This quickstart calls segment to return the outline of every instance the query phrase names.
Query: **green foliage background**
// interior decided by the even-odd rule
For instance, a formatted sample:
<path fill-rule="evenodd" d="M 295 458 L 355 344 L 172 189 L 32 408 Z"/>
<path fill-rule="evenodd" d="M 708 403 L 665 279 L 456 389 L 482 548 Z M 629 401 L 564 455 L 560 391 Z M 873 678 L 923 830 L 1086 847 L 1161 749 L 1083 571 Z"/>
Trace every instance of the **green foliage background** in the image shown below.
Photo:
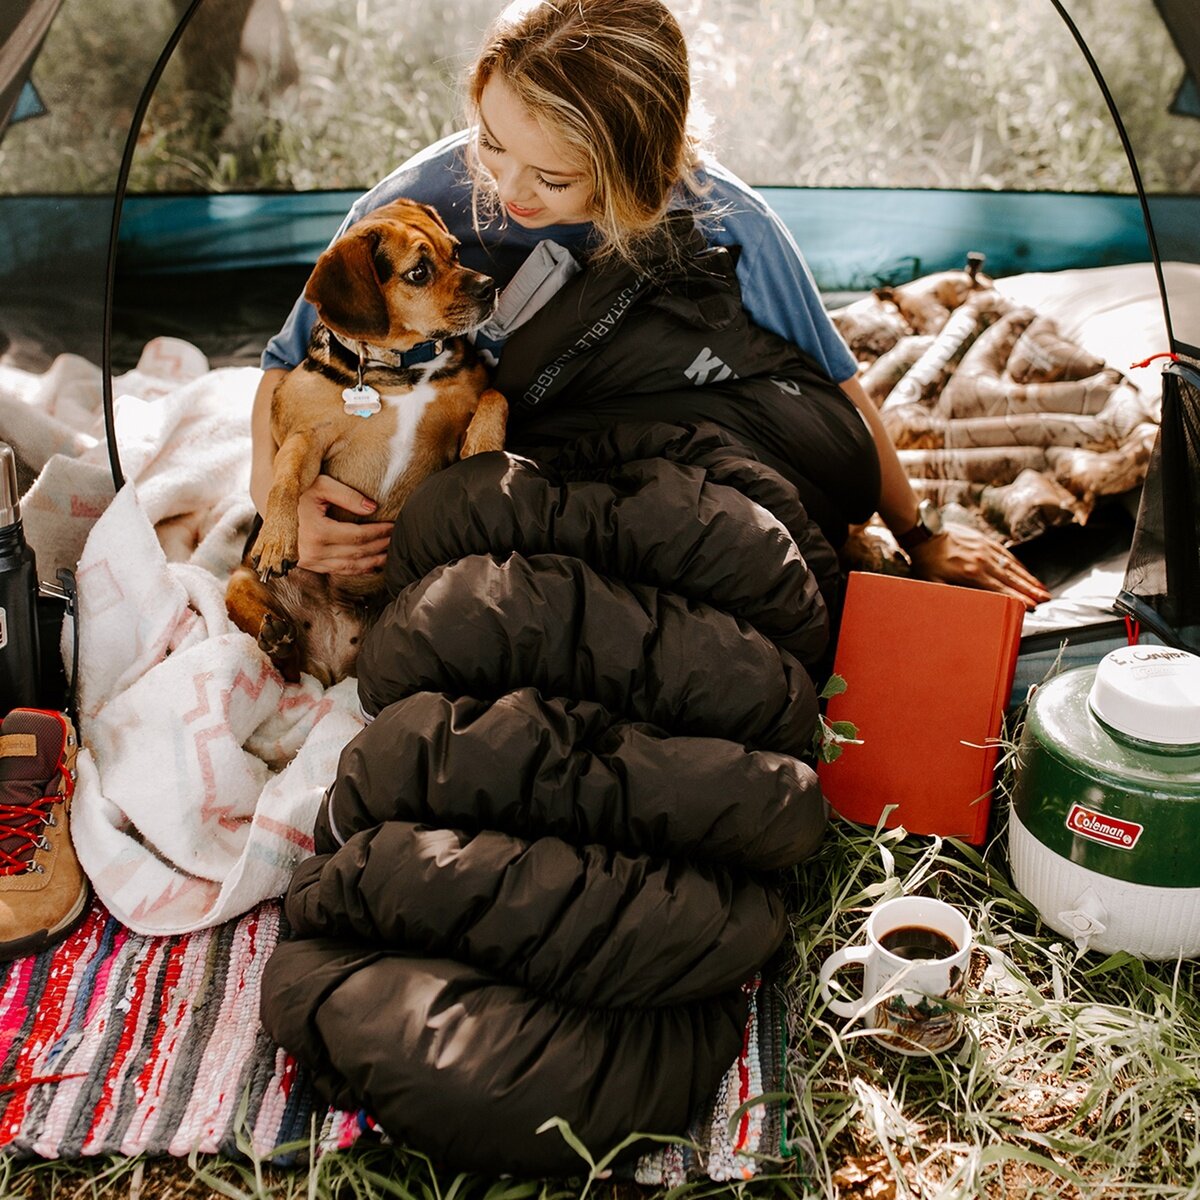
<path fill-rule="evenodd" d="M 1093 78 L 1049 0 L 669 0 L 688 32 L 699 99 L 712 117 L 710 142 L 726 164 L 754 184 L 1132 191 L 1128 167 Z M 134 167 L 133 188 L 144 191 L 224 191 L 366 187 L 424 144 L 460 125 L 456 85 L 498 0 L 283 0 L 301 71 L 300 82 L 286 91 L 236 96 L 232 120 L 220 140 L 209 139 L 193 119 L 177 62 L 170 63 L 145 124 Z M 175 18 L 168 0 L 82 0 L 65 0 L 34 77 L 51 114 L 11 128 L 0 148 L 0 191 L 106 191 L 115 173 L 135 95 L 130 81 L 143 79 Z M 1169 115 L 1169 104 L 1182 78 L 1182 64 L 1149 0 L 1074 0 L 1072 6 L 1119 100 L 1149 186 L 1166 191 L 1200 190 L 1200 121 Z M 137 20 L 135 61 L 107 35 Z"/>

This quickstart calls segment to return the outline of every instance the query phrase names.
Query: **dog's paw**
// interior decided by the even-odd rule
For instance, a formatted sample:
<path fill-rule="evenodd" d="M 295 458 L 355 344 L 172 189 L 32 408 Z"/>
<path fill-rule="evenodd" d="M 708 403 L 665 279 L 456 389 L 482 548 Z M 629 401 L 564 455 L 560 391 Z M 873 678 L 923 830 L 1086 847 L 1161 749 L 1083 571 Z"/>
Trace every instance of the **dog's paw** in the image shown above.
<path fill-rule="evenodd" d="M 463 443 L 459 455 L 460 459 L 465 459 L 481 453 L 503 449 L 503 444 L 496 444 L 494 440 L 490 440 L 479 438 L 466 438 Z"/>
<path fill-rule="evenodd" d="M 477 454 L 503 450 L 506 432 L 508 405 L 503 395 L 494 389 L 488 388 L 482 394 L 462 438 L 460 449 L 460 458 L 466 458 Z"/>
<path fill-rule="evenodd" d="M 505 427 L 503 423 L 477 421 L 472 422 L 464 436 L 460 450 L 460 458 L 464 459 L 480 453 L 504 450 Z"/>
<path fill-rule="evenodd" d="M 265 583 L 273 577 L 281 577 L 298 564 L 298 548 L 295 537 L 268 535 L 265 527 L 252 549 L 251 560 L 261 581 Z"/>
<path fill-rule="evenodd" d="M 257 645 L 277 665 L 291 658 L 295 654 L 297 635 L 297 631 L 293 622 L 286 618 L 267 612 L 263 616 L 257 637 Z"/>

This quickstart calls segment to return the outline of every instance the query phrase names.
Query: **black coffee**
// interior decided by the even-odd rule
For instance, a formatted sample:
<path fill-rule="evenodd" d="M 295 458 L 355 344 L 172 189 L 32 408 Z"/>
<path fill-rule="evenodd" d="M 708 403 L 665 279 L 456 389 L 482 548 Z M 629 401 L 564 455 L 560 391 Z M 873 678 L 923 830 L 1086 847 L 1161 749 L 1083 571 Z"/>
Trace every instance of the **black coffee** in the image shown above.
<path fill-rule="evenodd" d="M 895 956 L 908 960 L 934 960 L 952 957 L 959 949 L 953 940 L 935 929 L 921 926 L 905 926 L 888 932 L 880 938 L 881 946 Z"/>

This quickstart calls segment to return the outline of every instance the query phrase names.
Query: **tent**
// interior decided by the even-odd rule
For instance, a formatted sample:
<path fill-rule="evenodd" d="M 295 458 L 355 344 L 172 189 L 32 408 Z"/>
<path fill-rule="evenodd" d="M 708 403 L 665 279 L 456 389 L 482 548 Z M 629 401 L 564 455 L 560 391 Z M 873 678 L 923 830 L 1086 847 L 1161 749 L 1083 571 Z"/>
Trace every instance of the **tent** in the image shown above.
<path fill-rule="evenodd" d="M 124 412 L 113 381 L 140 362 L 139 351 L 149 338 L 171 333 L 201 348 L 210 363 L 253 364 L 263 337 L 274 329 L 361 180 L 339 178 L 328 190 L 223 190 L 219 156 L 207 190 L 186 195 L 171 188 L 132 193 L 126 186 L 139 155 L 170 159 L 162 139 L 172 114 L 149 123 L 144 119 L 188 34 L 216 10 L 241 12 L 249 24 L 252 6 L 233 0 L 184 0 L 143 7 L 135 17 L 97 27 L 98 0 L 11 0 L 3 14 L 4 49 L 0 54 L 0 187 L 0 382 L 9 370 L 62 383 L 81 362 L 101 365 L 106 461 L 103 493 L 46 497 L 99 522 L 131 511 L 130 488 L 112 498 L 122 479 L 146 467 L 148 443 L 115 435 Z M 1163 640 L 1193 637 L 1197 619 L 1197 514 L 1200 312 L 1187 289 L 1200 262 L 1200 177 L 1196 170 L 1195 86 L 1200 65 L 1200 30 L 1193 0 L 1121 0 L 1122 11 L 1158 28 L 1158 58 L 1144 68 L 1162 76 L 1171 173 L 1150 169 L 1164 124 L 1135 120 L 1121 110 L 1137 89 L 1099 51 L 1113 42 L 1099 35 L 1114 6 L 1081 0 L 1025 0 L 1025 5 L 1059 10 L 1064 77 L 1047 79 L 1047 88 L 1083 79 L 1112 131 L 1115 116 L 1126 141 L 1126 187 L 1079 193 L 1066 188 L 960 187 L 933 171 L 935 155 L 917 164 L 916 178 L 837 180 L 837 187 L 765 173 L 754 174 L 795 233 L 831 303 L 877 284 L 898 284 L 933 271 L 961 266 L 967 250 L 986 253 L 988 271 L 999 277 L 1040 281 L 1070 275 L 1072 287 L 1102 302 L 1093 272 L 1105 272 L 1114 325 L 1130 322 L 1134 303 L 1153 309 L 1151 343 L 1141 353 L 1168 352 L 1161 430 L 1130 551 L 1127 528 L 1121 552 L 1130 554 L 1123 604 Z M 191 638 L 201 610 L 224 612 L 214 580 L 185 562 L 171 579 L 198 587 L 171 600 L 184 610 L 181 621 L 157 605 L 153 637 L 134 627 L 152 603 L 136 569 L 159 549 L 152 527 L 139 527 L 148 538 L 121 540 L 114 523 L 112 538 L 90 561 L 105 568 L 90 577 L 97 642 L 108 643 L 103 684 L 127 683 L 133 655 L 179 673 L 142 690 L 137 737 L 112 713 L 106 721 L 110 745 L 127 753 L 91 756 L 86 745 L 78 794 L 92 796 L 90 809 L 77 804 L 71 818 L 88 872 L 109 909 L 135 931 L 140 923 L 168 933 L 221 921 L 208 952 L 200 938 L 187 945 L 160 937 L 200 966 L 245 960 L 272 938 L 255 913 L 238 923 L 226 920 L 252 900 L 278 895 L 300 852 L 338 750 L 357 730 L 345 689 L 334 705 L 308 691 L 293 695 L 288 719 L 328 721 L 320 739 L 272 724 L 283 709 L 268 672 L 244 676 L 229 643 Z M 99 1137 L 125 1133 L 100 1100 L 129 1107 L 135 1092 L 161 1111 L 183 1110 L 179 1097 L 142 1089 L 131 1073 L 119 1088 L 100 1070 L 77 1072 L 65 1057 L 51 1068 L 79 1085 L 78 1100 L 66 1097 Z M 203 849 L 205 878 L 132 844 L 127 824 L 94 799 L 134 796 L 145 801 L 135 828 L 152 828 L 163 846 Z M 166 1018 L 143 1012 L 140 993 L 116 970 L 95 973 L 114 980 L 111 1040 L 115 1044 L 124 1014 L 141 1028 L 165 1028 Z M 929 75 L 945 72 L 952 86 L 967 87 L 983 71 L 978 50 L 966 42 L 947 62 L 930 64 Z M 233 69 L 226 38 L 221 52 L 184 70 L 192 91 L 206 73 L 218 89 L 227 86 Z M 241 1122 L 240 1093 L 217 1046 L 205 1048 L 231 1121 Z M 65 92 L 50 86 L 49 55 L 70 52 L 89 65 Z M 256 815 L 235 871 L 224 860 L 227 832 L 251 809 Z M 946 14 L 992 10 L 999 37 L 1014 3 L 975 4 L 938 0 Z M 266 1132 L 268 1148 L 307 1137 L 307 1115 L 286 1127 L 266 1128 L 261 1106 L 258 1132 Z M 205 122 L 219 127 L 229 108 L 220 89 L 199 103 Z M 211 1017 L 225 975 L 205 969 L 200 1004 Z M 181 790 L 181 761 L 191 749 L 206 771 L 192 791 Z M 45 1153 L 43 1110 L 30 1104 L 26 1143 Z M 278 1086 L 262 1081 L 253 1097 L 302 1094 L 287 1074 Z M 152 1126 L 146 1116 L 141 1142 L 90 1142 L 87 1150 L 145 1148 Z M 1126 266 L 1151 283 L 1149 296 L 1123 293 Z M 182 1129 L 170 1148 L 192 1148 L 215 1131 Z M 259 762 L 247 765 L 240 746 L 261 727 Z M 225 1023 L 255 1037 L 255 1008 Z M 781 37 L 766 22 L 771 0 L 759 0 L 764 43 Z M 1121 624 L 1107 619 L 1097 626 L 1091 652 Z M 731 1087 L 727 1094 L 747 1116 L 752 1092 Z M 890 9 L 902 15 L 906 2 L 928 14 L 934 0 L 895 0 Z M 422 27 L 455 18 L 421 5 Z M 230 972 L 228 996 L 258 995 Z M 119 1056 L 141 1072 L 144 1060 L 123 1042 Z M 782 53 L 764 75 L 787 75 L 788 54 Z M 101 917 L 80 935 L 99 943 L 105 924 Z M 1063 141 L 1088 142 L 1090 128 L 1063 133 Z M 735 1064 L 749 1090 L 755 1063 Z M 826 27 L 813 40 L 819 53 L 830 53 Z M 156 944 L 144 953 L 146 963 L 167 962 Z M 763 1030 L 778 1028 L 777 1016 L 760 1010 Z M 50 159 L 58 169 L 51 182 L 37 165 Z M 79 1143 L 64 1141 L 53 1148 L 68 1157 Z M 779 1056 L 764 1036 L 762 1061 Z M 27 1001 L 32 1020 L 50 1006 Z M 1038 117 L 1051 126 L 1062 115 L 1048 110 Z M 1030 163 L 1029 180 L 1036 184 L 1042 164 Z M 812 12 L 812 0 L 782 6 Z M 300 751 L 276 771 L 303 735 Z M 278 1059 L 268 1043 L 268 1075 Z M 798 113 L 783 111 L 783 122 L 796 124 Z M 5 411 L 0 407 L 0 436 L 7 434 Z M 924 41 L 914 16 L 913 42 Z M 344 6 L 367 14 L 370 3 Z M 190 721 L 191 745 L 180 733 Z M 385 723 L 368 727 L 387 737 Z M 56 1054 L 63 1043 L 46 1040 Z"/>
<path fill-rule="evenodd" d="M 64 351 L 103 365 L 109 455 L 114 485 L 124 478 L 112 418 L 112 370 L 133 365 L 140 347 L 154 333 L 176 333 L 200 343 L 214 362 L 252 362 L 357 189 L 226 191 L 218 178 L 204 192 L 135 193 L 127 189 L 135 156 L 156 150 L 146 144 L 145 118 L 164 72 L 182 67 L 190 97 L 205 99 L 204 120 L 219 124 L 227 118 L 237 50 L 224 26 L 247 30 L 267 0 L 179 0 L 98 35 L 81 0 L 20 0 L 5 7 L 0 75 L 0 334 L 9 363 L 39 371 Z M 993 276 L 1150 261 L 1161 295 L 1168 340 L 1156 348 L 1179 356 L 1166 375 L 1163 434 L 1145 494 L 1121 605 L 1166 641 L 1198 622 L 1196 373 L 1200 314 L 1186 292 L 1191 276 L 1172 278 L 1163 263 L 1200 263 L 1200 186 L 1196 171 L 1200 19 L 1189 0 L 1130 0 L 1119 13 L 1081 0 L 1043 0 L 1061 16 L 1063 76 L 1091 72 L 1087 85 L 1122 140 L 1128 166 L 1119 191 L 1040 190 L 1033 165 L 1028 189 L 837 185 L 753 177 L 794 232 L 821 286 L 832 295 L 860 294 L 866 288 L 960 265 L 967 250 L 983 250 Z M 1155 26 L 1169 48 L 1163 61 L 1171 86 L 1168 146 L 1161 125 L 1123 119 L 1122 108 L 1139 89 L 1126 64 L 1105 62 L 1114 40 L 1099 36 L 1115 16 Z M 82 85 L 48 102 L 37 81 L 48 65 L 39 55 L 60 34 L 94 57 L 103 88 Z M 42 160 L 66 166 L 52 186 L 29 169 L 17 141 L 38 143 Z M 1178 171 L 1139 170 L 1148 159 L 1174 158 Z M 201 32 L 208 38 L 199 51 L 186 52 Z"/>

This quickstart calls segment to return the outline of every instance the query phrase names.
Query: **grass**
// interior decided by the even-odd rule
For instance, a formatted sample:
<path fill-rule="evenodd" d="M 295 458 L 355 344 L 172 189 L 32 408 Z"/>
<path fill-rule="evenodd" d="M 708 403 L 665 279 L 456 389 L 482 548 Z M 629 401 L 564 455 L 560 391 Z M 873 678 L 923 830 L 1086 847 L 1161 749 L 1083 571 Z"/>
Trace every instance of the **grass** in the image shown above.
<path fill-rule="evenodd" d="M 1144 962 L 1124 953 L 1103 956 L 1079 951 L 1041 923 L 1036 911 L 1013 887 L 1006 860 L 1007 797 L 1017 757 L 1015 744 L 1008 742 L 1001 768 L 992 838 L 982 852 L 960 843 L 836 825 L 817 862 L 825 867 L 824 879 L 797 881 L 813 898 L 795 911 L 797 967 L 791 1048 L 791 1088 L 798 1124 L 815 1160 L 819 1195 L 875 1197 L 870 1181 L 888 1177 L 897 1197 L 1095 1198 L 1200 1197 L 1200 963 L 1193 961 Z M 974 924 L 979 940 L 1001 952 L 990 961 L 977 953 L 966 1002 L 969 1033 L 954 1056 L 901 1060 L 827 1018 L 810 974 L 831 947 L 851 937 L 872 903 L 912 891 L 937 896 L 964 909 Z"/>
<path fill-rule="evenodd" d="M 1004 863 L 1002 828 L 983 855 L 964 845 L 883 833 L 870 838 L 839 825 L 818 861 L 826 867 L 825 879 L 808 884 L 814 899 L 796 914 L 798 954 L 790 1070 L 798 1131 L 812 1149 L 820 1195 L 875 1195 L 850 1186 L 856 1175 L 894 1179 L 896 1196 L 997 1197 L 1193 1197 L 1200 1194 L 1200 1009 L 1196 962 L 1144 963 L 1127 955 L 1083 954 L 1045 927 L 1012 885 Z M 964 908 L 985 941 L 1003 951 L 999 967 L 978 963 L 967 1003 L 971 1033 L 954 1056 L 935 1059 L 898 1059 L 827 1017 L 812 985 L 811 971 L 829 949 L 852 935 L 871 903 L 912 890 L 939 896 Z"/>
<path fill-rule="evenodd" d="M 1130 191 L 1128 167 L 1094 81 L 1048 0 L 669 0 L 689 35 L 698 95 L 712 116 L 713 145 L 730 168 L 757 185 L 948 187 Z M 143 129 L 133 173 L 134 191 L 364 188 L 414 151 L 461 123 L 455 86 L 499 0 L 284 0 L 301 81 L 282 93 L 238 94 L 225 134 L 213 140 L 192 118 L 179 61 L 169 64 Z M 138 36 L 117 43 L 107 31 L 128 26 L 125 0 L 88 0 L 65 5 L 52 27 L 34 78 L 51 114 L 13 127 L 0 145 L 0 191 L 109 190 L 137 91 L 174 20 L 167 0 L 139 4 Z M 1167 112 L 1183 69 L 1150 0 L 1075 0 L 1072 6 L 1116 94 L 1151 187 L 1193 192 L 1200 184 L 1200 122 Z"/>
<path fill-rule="evenodd" d="M 1047 928 L 1012 884 L 1005 857 L 1006 792 L 1014 758 L 1008 745 L 990 840 L 985 848 L 834 822 L 819 853 L 787 878 L 794 943 L 785 985 L 791 1005 L 786 1088 L 790 1135 L 800 1154 L 793 1160 L 763 1158 L 759 1178 L 739 1185 L 696 1184 L 660 1193 L 588 1177 L 586 1163 L 572 1182 L 441 1174 L 421 1155 L 378 1145 L 323 1155 L 310 1171 L 208 1157 L 188 1161 L 124 1159 L 68 1164 L 0 1162 L 0 1196 L 167 1200 L 171 1197 L 227 1196 L 247 1200 L 354 1198 L 358 1200 L 554 1200 L 585 1195 L 616 1200 L 718 1196 L 818 1197 L 841 1200 L 1189 1200 L 1200 1197 L 1200 962 L 1144 962 L 1124 954 L 1083 953 Z M 965 1003 L 969 1032 L 955 1052 L 929 1059 L 895 1056 L 827 1012 L 817 992 L 816 969 L 833 947 L 855 938 L 871 905 L 902 892 L 934 895 L 962 907 L 994 957 L 975 954 Z"/>
<path fill-rule="evenodd" d="M 331 1153 L 322 1157 L 312 1172 L 275 1169 L 260 1163 L 196 1157 L 189 1159 L 104 1159 L 94 1163 L 7 1165 L 0 1172 L 0 1196 L 36 1200 L 188 1200 L 225 1196 L 231 1200 L 373 1200 L 399 1196 L 402 1200 L 565 1200 L 578 1190 L 560 1183 L 493 1181 L 464 1176 L 440 1178 L 419 1155 L 405 1156 L 376 1146 L 358 1153 Z"/>
<path fill-rule="evenodd" d="M 722 119 L 716 142 L 735 170 L 756 183 L 816 186 L 878 186 L 1131 191 L 1128 167 L 1098 89 L 1064 23 L 1046 0 L 1013 0 L 1007 3 L 960 3 L 943 0 L 806 0 L 761 4 L 739 0 L 719 14 L 700 0 L 691 1 L 699 22 L 693 36 L 704 95 Z M 1166 112 L 1181 74 L 1178 57 L 1145 0 L 1110 0 L 1071 5 L 1117 98 L 1149 185 L 1170 190 L 1196 189 L 1200 125 Z"/>

